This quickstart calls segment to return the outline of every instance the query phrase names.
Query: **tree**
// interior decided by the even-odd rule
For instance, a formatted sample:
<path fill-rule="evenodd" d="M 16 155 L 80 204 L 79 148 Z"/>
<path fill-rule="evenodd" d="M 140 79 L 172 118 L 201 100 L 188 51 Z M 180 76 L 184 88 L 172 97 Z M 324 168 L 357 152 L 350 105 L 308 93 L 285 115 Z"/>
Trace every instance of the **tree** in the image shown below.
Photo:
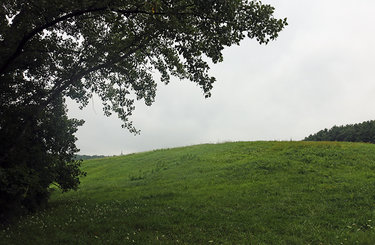
<path fill-rule="evenodd" d="M 355 124 L 350 124 L 343 126 L 334 126 L 330 129 L 325 129 L 320 131 L 305 138 L 304 141 L 339 141 L 358 142 L 375 143 L 375 121 L 374 120 L 370 121 L 365 121 L 361 123 Z"/>
<path fill-rule="evenodd" d="M 2 149 L 0 153 L 0 175 L 9 176 L 8 172 L 18 168 L 19 164 L 13 157 L 17 155 L 25 161 L 32 159 L 33 164 L 25 164 L 25 171 L 31 171 L 42 178 L 40 166 L 50 166 L 56 159 L 67 164 L 73 160 L 68 157 L 61 157 L 76 150 L 71 137 L 79 123 L 67 119 L 63 105 L 65 96 L 74 99 L 84 107 L 94 92 L 98 94 L 103 102 L 105 116 L 115 112 L 123 122 L 123 127 L 134 133 L 138 132 L 129 119 L 134 109 L 134 99 L 143 100 L 149 106 L 154 101 L 157 84 L 153 75 L 154 70 L 159 72 L 161 82 L 167 84 L 171 76 L 191 80 L 201 87 L 205 96 L 209 97 L 215 78 L 208 75 L 209 66 L 205 60 L 209 59 L 214 63 L 221 62 L 224 47 L 239 43 L 247 37 L 256 39 L 260 44 L 265 44 L 276 38 L 286 24 L 286 19 L 277 19 L 273 17 L 274 8 L 259 1 L 235 0 L 85 0 L 78 1 L 67 0 L 3 0 L 0 9 L 0 87 L 1 94 L 0 111 L 1 118 L 0 131 L 2 142 Z M 26 155 L 17 154 L 34 141 L 39 148 L 35 151 L 30 149 Z M 55 183 L 62 173 L 57 171 L 42 185 L 45 190 L 47 183 Z M 69 174 L 65 173 L 65 177 L 75 179 L 80 173 L 76 163 Z M 64 123 L 57 130 L 49 125 L 50 116 Z M 44 123 L 48 124 L 45 134 L 30 141 Z M 67 136 L 70 137 L 66 147 L 52 153 L 55 144 L 63 145 Z M 54 137 L 55 142 L 49 142 L 48 137 Z M 22 195 L 27 197 L 28 192 L 24 190 Z M 77 187 L 70 184 L 67 189 Z M 38 154 L 42 155 L 41 160 L 37 158 Z M 46 163 L 38 165 L 39 160 Z"/>
<path fill-rule="evenodd" d="M 18 214 L 25 210 L 34 210 L 45 205 L 49 195 L 49 188 L 51 184 L 57 185 L 64 191 L 77 188 L 79 181 L 78 177 L 85 174 L 79 169 L 80 161 L 73 160 L 74 154 L 78 151 L 75 145 L 76 139 L 73 134 L 77 131 L 77 126 L 82 125 L 82 121 L 67 118 L 65 106 L 63 103 L 63 98 L 60 96 L 54 100 L 36 117 L 32 114 L 34 110 L 32 105 L 28 105 L 23 108 L 20 106 L 16 108 L 2 108 L 0 120 L 1 129 L 0 140 L 1 144 L 0 155 L 5 158 L 1 159 L 0 174 L 0 221 L 8 220 L 13 215 Z M 27 120 L 27 128 L 24 122 Z M 23 133 L 21 138 L 19 132 Z"/>

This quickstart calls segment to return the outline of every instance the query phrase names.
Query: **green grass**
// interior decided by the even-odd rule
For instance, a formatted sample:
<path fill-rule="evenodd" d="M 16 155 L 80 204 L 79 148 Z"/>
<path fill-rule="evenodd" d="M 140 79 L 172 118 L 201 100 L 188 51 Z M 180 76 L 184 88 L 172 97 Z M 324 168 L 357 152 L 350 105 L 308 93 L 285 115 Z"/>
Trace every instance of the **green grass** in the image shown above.
<path fill-rule="evenodd" d="M 375 244 L 375 144 L 320 142 L 239 142 L 220 144 L 209 144 L 155 151 L 109 158 L 84 161 L 83 168 L 88 174 L 83 180 L 79 190 L 66 193 L 54 192 L 47 210 L 24 217 L 9 227 L 2 227 L 0 231 L 0 243 L 9 244 L 191 244 Z"/>

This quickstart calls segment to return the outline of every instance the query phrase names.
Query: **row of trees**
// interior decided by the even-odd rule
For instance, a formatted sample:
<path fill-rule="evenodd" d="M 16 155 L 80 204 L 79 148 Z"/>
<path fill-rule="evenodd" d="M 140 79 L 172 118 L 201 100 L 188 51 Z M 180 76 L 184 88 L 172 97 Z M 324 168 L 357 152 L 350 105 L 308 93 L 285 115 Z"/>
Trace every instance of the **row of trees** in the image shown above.
<path fill-rule="evenodd" d="M 325 129 L 318 132 L 309 136 L 304 139 L 306 141 L 339 141 L 358 142 L 362 142 L 375 143 L 375 120 L 367 121 L 361 123 L 345 125 L 346 126 L 334 126 L 330 129 Z"/>
<path fill-rule="evenodd" d="M 96 159 L 108 157 L 104 155 L 77 155 L 76 154 L 75 159 L 79 160 L 83 160 Z"/>
<path fill-rule="evenodd" d="M 35 209 L 47 201 L 51 184 L 58 186 L 64 191 L 77 188 L 82 173 L 74 156 L 77 151 L 74 134 L 83 121 L 67 118 L 64 98 L 69 97 L 85 107 L 94 92 L 102 99 L 106 116 L 115 112 L 123 122 L 123 127 L 137 133 L 129 117 L 134 109 L 134 100 L 143 100 L 149 106 L 154 101 L 156 90 L 155 71 L 159 71 L 161 82 L 167 84 L 172 76 L 190 80 L 201 87 L 205 96 L 209 97 L 215 78 L 210 76 L 207 58 L 214 63 L 221 62 L 223 47 L 238 44 L 246 37 L 255 39 L 261 44 L 274 40 L 287 23 L 285 19 L 277 19 L 273 17 L 274 8 L 259 1 L 235 0 L 52 0 L 1 0 L 0 5 L 0 208 L 0 219 L 19 209 Z"/>

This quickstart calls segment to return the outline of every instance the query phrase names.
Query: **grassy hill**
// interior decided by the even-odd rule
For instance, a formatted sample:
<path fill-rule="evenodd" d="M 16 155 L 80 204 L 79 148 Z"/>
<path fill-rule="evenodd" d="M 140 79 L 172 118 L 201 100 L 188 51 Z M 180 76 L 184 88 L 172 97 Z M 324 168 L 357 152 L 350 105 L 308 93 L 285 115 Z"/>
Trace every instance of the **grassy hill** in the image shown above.
<path fill-rule="evenodd" d="M 375 244 L 375 144 L 320 142 L 238 142 L 221 144 L 209 144 L 154 151 L 124 156 L 84 161 L 83 168 L 88 174 L 82 181 L 79 191 L 64 193 L 54 192 L 47 210 L 21 218 L 19 222 L 0 230 L 0 243 L 7 244 L 356 244 Z"/>

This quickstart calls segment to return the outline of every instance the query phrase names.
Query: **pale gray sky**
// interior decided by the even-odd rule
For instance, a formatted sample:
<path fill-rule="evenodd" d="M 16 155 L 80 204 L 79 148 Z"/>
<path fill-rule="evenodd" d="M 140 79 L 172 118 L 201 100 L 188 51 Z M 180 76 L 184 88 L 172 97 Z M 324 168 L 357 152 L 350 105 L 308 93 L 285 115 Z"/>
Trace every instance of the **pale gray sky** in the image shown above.
<path fill-rule="evenodd" d="M 224 50 L 224 62 L 211 66 L 211 74 L 218 78 L 210 99 L 204 99 L 201 89 L 188 81 L 182 81 L 175 79 L 167 86 L 160 84 L 157 93 L 156 102 L 150 107 L 145 106 L 142 101 L 138 102 L 132 118 L 136 127 L 142 131 L 141 135 L 135 136 L 120 127 L 121 123 L 116 116 L 108 118 L 103 115 L 100 102 L 97 97 L 81 112 L 73 102 L 68 102 L 69 116 L 86 120 L 85 125 L 79 128 L 77 145 L 81 150 L 80 154 L 99 154 L 110 155 L 143 151 L 204 143 L 214 143 L 226 141 L 285 140 L 299 140 L 324 128 L 375 119 L 375 33 L 372 28 L 375 23 L 375 0 L 314 0 L 263 1 L 276 6 L 276 17 L 287 17 L 289 24 L 276 41 L 262 47 L 253 40 L 243 41 L 240 46 L 231 47 Z"/>

